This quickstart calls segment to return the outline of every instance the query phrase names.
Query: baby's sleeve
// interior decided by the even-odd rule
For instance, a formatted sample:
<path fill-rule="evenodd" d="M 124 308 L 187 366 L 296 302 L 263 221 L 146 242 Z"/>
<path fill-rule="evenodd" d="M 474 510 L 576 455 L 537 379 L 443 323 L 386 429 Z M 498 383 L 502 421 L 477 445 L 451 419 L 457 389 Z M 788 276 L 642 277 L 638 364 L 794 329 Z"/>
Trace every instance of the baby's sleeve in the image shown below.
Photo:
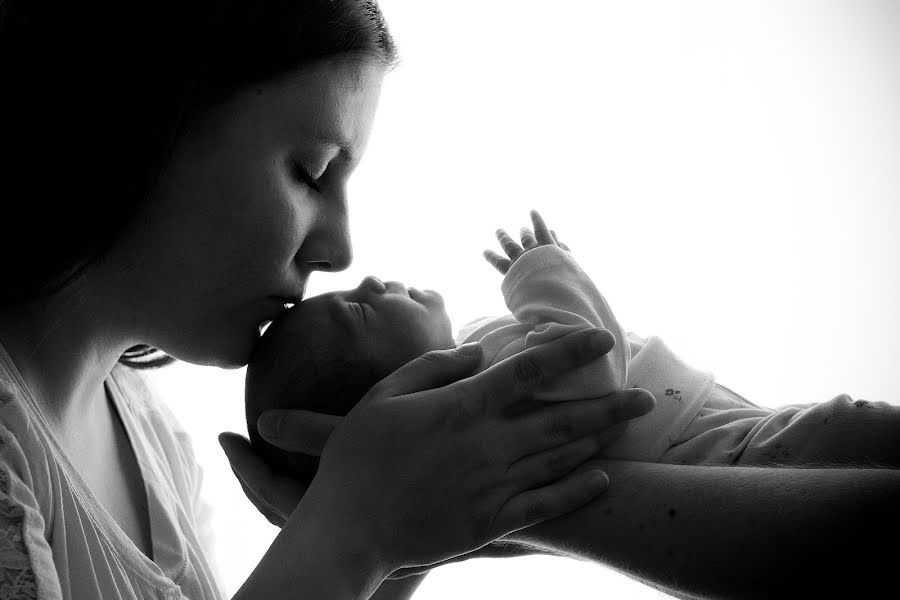
<path fill-rule="evenodd" d="M 883 402 L 855 400 L 846 393 L 821 403 L 787 405 L 772 409 L 757 407 L 749 403 L 726 402 L 736 394 L 718 386 L 708 403 L 676 442 L 661 458 L 660 462 L 688 464 L 730 464 L 750 466 L 781 465 L 816 465 L 883 466 L 900 469 L 900 406 Z"/>
<path fill-rule="evenodd" d="M 16 439 L 7 428 L 0 425 L 0 597 L 4 600 L 62 600 L 62 594 L 50 547 L 45 534 L 45 522 L 34 492 L 34 483 L 25 454 Z"/>
<path fill-rule="evenodd" d="M 602 327 L 608 329 L 615 337 L 615 348 L 575 377 L 586 384 L 577 386 L 583 397 L 599 396 L 625 387 L 630 356 L 630 347 L 624 330 L 616 319 L 608 303 L 592 281 L 569 253 L 554 245 L 545 245 L 527 251 L 514 262 L 505 276 L 501 287 L 507 306 L 519 322 L 533 326 L 525 340 L 525 348 L 538 346 L 585 328 Z"/>

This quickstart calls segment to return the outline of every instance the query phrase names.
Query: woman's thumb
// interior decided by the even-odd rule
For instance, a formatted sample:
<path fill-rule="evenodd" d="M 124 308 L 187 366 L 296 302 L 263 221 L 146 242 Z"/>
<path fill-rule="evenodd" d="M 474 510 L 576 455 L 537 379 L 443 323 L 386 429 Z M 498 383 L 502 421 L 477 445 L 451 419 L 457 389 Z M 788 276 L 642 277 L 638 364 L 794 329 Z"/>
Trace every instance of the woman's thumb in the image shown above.
<path fill-rule="evenodd" d="M 468 343 L 452 349 L 431 351 L 414 359 L 378 383 L 389 396 L 397 396 L 442 387 L 473 374 L 481 359 L 482 349 L 479 343 Z"/>

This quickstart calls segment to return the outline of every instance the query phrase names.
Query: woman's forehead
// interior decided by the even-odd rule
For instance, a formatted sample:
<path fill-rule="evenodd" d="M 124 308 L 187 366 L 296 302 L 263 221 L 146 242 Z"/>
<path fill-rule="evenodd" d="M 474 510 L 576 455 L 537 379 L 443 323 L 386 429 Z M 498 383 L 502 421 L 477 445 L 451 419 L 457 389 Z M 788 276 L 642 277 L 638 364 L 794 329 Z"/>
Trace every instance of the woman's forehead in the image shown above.
<path fill-rule="evenodd" d="M 346 154 L 351 156 L 361 151 L 376 108 L 385 70 L 376 64 L 345 61 L 322 61 L 293 73 L 277 83 L 264 87 L 258 95 L 260 101 L 265 105 L 265 113 L 281 121 L 292 136 L 302 138 L 308 143 L 334 147 Z"/>

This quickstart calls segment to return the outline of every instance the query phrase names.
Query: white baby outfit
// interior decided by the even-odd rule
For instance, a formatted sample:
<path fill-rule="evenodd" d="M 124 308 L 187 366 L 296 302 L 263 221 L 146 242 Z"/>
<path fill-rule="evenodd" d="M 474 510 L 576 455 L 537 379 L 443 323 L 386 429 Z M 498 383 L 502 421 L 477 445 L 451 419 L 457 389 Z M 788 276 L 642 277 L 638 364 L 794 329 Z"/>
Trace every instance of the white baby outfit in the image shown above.
<path fill-rule="evenodd" d="M 646 339 L 624 331 L 599 291 L 569 253 L 554 245 L 544 245 L 527 251 L 512 264 L 500 287 L 511 315 L 481 318 L 464 326 L 455 339 L 458 344 L 477 341 L 484 347 L 481 370 L 523 351 L 588 327 L 604 327 L 613 333 L 617 344 L 607 355 L 558 379 L 538 397 L 547 401 L 596 398 L 617 390 L 638 387 L 649 390 L 658 402 L 651 413 L 630 421 L 624 435 L 604 452 L 606 456 L 617 459 L 685 464 L 740 464 L 744 465 L 830 463 L 882 464 L 900 466 L 900 407 L 881 402 L 855 401 L 845 394 L 823 403 L 786 405 L 775 409 L 760 407 L 715 382 L 712 374 L 685 365 L 657 336 Z"/>
<path fill-rule="evenodd" d="M 132 444 L 144 480 L 150 519 L 153 560 L 144 555 L 103 508 L 66 456 L 4 347 L 0 344 L 0 597 L 4 600 L 215 600 L 223 598 L 210 558 L 211 538 L 209 506 L 200 499 L 202 473 L 194 458 L 189 438 L 166 407 L 155 400 L 139 372 L 117 364 L 106 381 L 108 398 L 113 402 Z"/>

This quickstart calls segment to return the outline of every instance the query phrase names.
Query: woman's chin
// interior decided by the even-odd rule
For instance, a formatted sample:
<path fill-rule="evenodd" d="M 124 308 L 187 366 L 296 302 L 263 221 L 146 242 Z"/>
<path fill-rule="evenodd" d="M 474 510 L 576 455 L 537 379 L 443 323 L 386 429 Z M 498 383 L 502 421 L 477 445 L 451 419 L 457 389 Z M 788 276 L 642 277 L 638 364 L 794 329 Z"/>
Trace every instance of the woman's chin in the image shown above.
<path fill-rule="evenodd" d="M 247 331 L 240 337 L 214 339 L 215 347 L 205 348 L 206 352 L 192 354 L 184 357 L 175 356 L 181 360 L 200 366 L 208 366 L 231 370 L 243 368 L 248 364 L 255 348 L 261 337 L 260 328 L 256 327 Z"/>

